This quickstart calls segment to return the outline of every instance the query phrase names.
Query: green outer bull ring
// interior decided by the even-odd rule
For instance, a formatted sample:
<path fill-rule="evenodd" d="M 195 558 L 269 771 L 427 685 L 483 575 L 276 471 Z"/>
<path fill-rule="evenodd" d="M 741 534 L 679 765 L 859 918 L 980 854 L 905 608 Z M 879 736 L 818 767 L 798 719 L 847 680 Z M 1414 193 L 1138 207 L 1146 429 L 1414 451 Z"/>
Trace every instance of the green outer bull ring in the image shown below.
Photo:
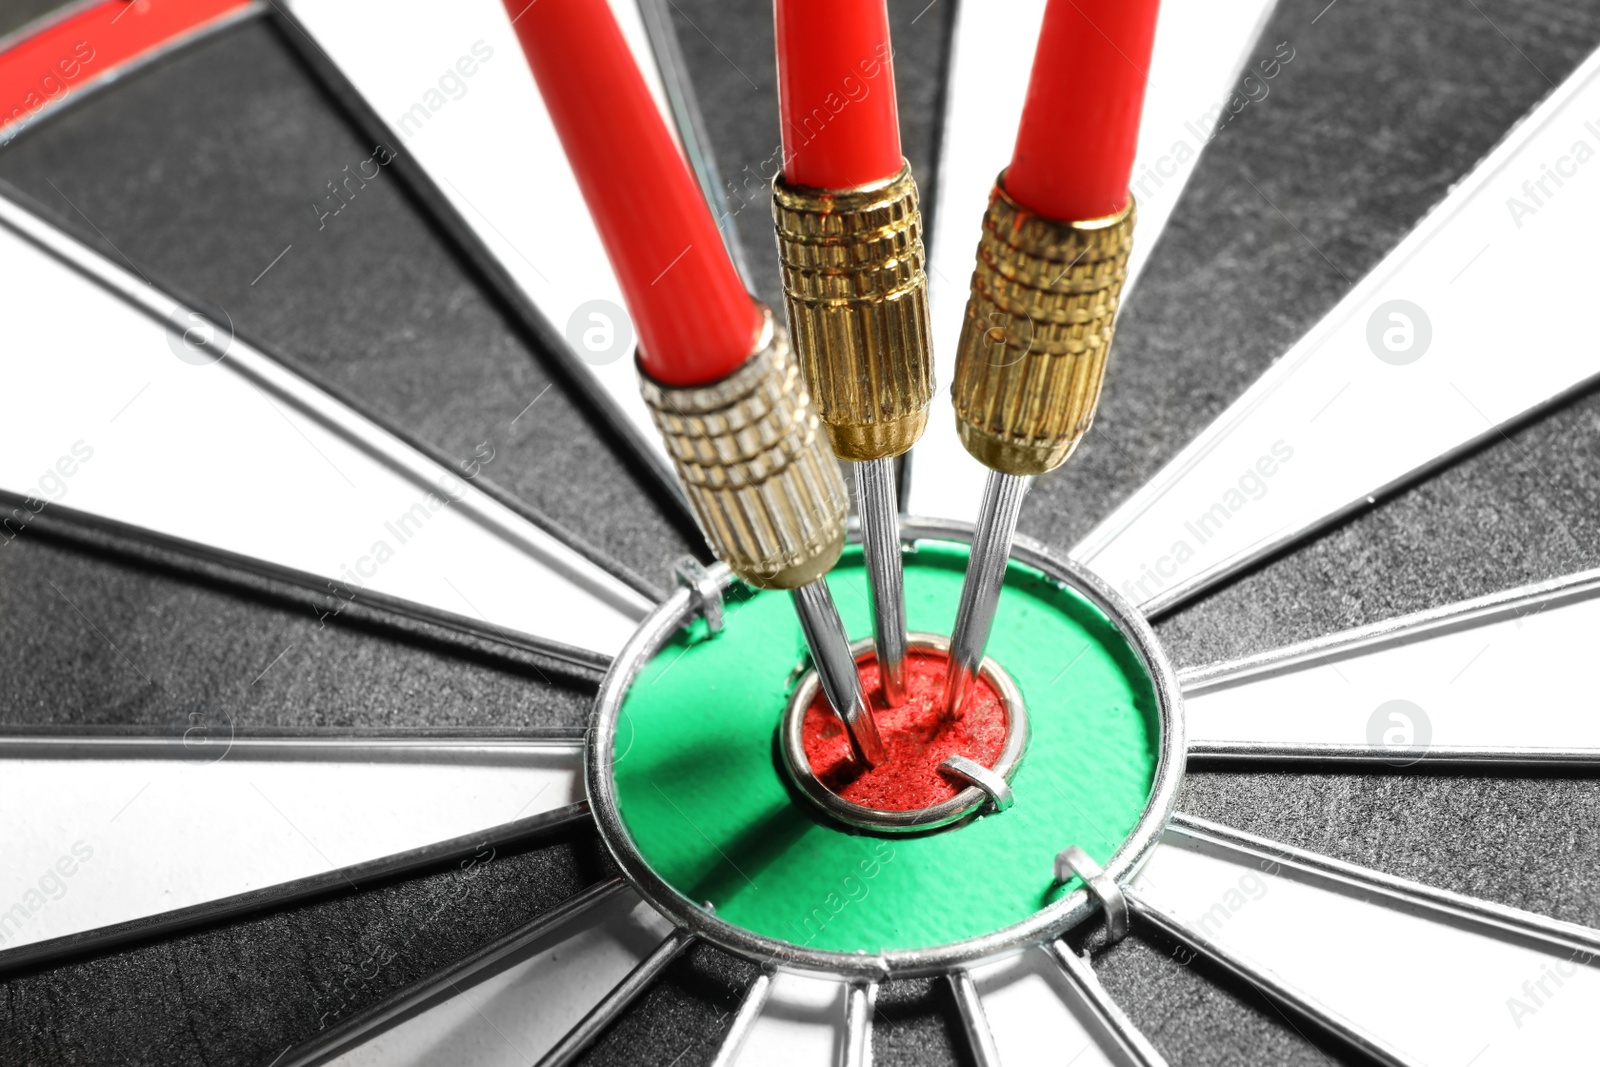
<path fill-rule="evenodd" d="M 807 948 L 755 933 L 723 920 L 664 881 L 643 856 L 621 820 L 612 768 L 617 724 L 623 701 L 639 672 L 697 613 L 694 591 L 681 587 L 642 622 L 607 672 L 597 696 L 585 751 L 586 782 L 592 811 L 602 839 L 629 881 L 651 905 L 689 932 L 738 955 L 788 969 L 869 981 L 940 974 L 1048 941 L 1082 922 L 1099 906 L 1082 886 L 1022 921 L 988 934 L 929 949 L 892 950 L 873 955 Z M 1160 734 L 1151 793 L 1134 828 L 1103 868 L 1120 885 L 1130 880 L 1148 859 L 1173 813 L 1185 762 L 1183 706 L 1176 674 L 1145 617 L 1121 595 L 1081 565 L 1052 554 L 1040 543 L 1019 534 L 1012 548 L 1011 558 L 1075 589 L 1115 623 L 1148 673 L 1156 697 Z M 901 536 L 904 541 L 933 540 L 971 544 L 974 526 L 952 520 L 902 517 Z M 726 565 L 707 567 L 707 577 L 725 591 L 734 580 Z M 1062 849 L 1077 842 L 1061 841 Z"/>

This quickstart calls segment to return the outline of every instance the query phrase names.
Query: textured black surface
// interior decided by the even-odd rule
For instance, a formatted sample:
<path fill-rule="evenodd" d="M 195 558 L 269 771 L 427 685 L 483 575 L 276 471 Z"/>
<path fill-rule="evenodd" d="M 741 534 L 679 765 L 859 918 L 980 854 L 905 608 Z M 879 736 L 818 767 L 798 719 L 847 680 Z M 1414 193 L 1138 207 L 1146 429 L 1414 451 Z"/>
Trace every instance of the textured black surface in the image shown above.
<path fill-rule="evenodd" d="M 895 1067 L 949 1062 L 960 1063 L 966 1060 L 965 1040 L 953 996 L 946 980 L 940 978 L 888 982 L 880 986 L 873 1019 L 873 1062 L 876 1067 Z"/>
<path fill-rule="evenodd" d="M 7 4 L 0 8 L 0 37 L 25 27 L 34 20 L 58 9 L 60 5 L 60 0 L 8 0 Z"/>
<path fill-rule="evenodd" d="M 1344 1061 L 1343 1053 L 1302 1024 L 1290 1019 L 1248 987 L 1241 987 L 1201 958 L 1193 958 L 1180 946 L 1135 934 L 1100 954 L 1095 961 L 1097 975 L 1111 996 L 1171 1064 L 1200 1065 L 1274 1064 L 1283 1067 L 1320 1067 Z"/>
<path fill-rule="evenodd" d="M 459 863 L 230 924 L 18 976 L 5 983 L 5 1038 L 0 1043 L 0 1064 L 267 1064 L 285 1050 L 526 922 L 612 871 L 597 841 L 587 832 L 572 840 L 530 848 L 503 848 L 463 867 Z"/>
<path fill-rule="evenodd" d="M 671 562 L 692 550 L 682 531 L 662 517 L 626 460 L 579 406 L 541 353 L 531 349 L 383 170 L 359 187 L 341 212 L 326 218 L 313 206 L 372 155 L 265 21 L 256 18 L 179 52 L 26 132 L 0 151 L 0 174 L 53 212 L 57 223 L 121 262 L 125 255 L 151 278 L 226 311 L 240 335 L 278 349 L 403 429 L 462 462 L 493 453 L 481 472 L 583 539 L 662 585 L 669 585 Z"/>
<path fill-rule="evenodd" d="M 702 943 L 691 948 L 668 968 L 664 975 L 603 1034 L 579 1061 L 587 1067 L 673 1067 L 684 1064 L 710 1062 L 730 1026 L 757 967 Z"/>
<path fill-rule="evenodd" d="M 1468 777 L 1431 773 L 1337 775 L 1208 773 L 1189 774 L 1179 801 L 1181 810 L 1388 873 L 1593 927 L 1600 927 L 1600 896 L 1594 889 L 1600 878 L 1600 783 L 1583 776 Z"/>
<path fill-rule="evenodd" d="M 43 180 L 49 178 L 142 266 L 228 308 L 243 331 L 284 348 L 379 410 L 460 457 L 487 439 L 498 449 L 492 476 L 588 539 L 655 577 L 685 546 L 557 383 L 510 435 L 507 422 L 552 376 L 382 177 L 320 234 L 307 201 L 364 150 L 263 27 L 244 27 L 196 49 L 33 131 L 0 154 L 0 174 L 55 205 L 63 223 L 90 232 Z M 1024 529 L 1064 549 L 1168 459 L 1342 296 L 1511 126 L 1600 41 L 1600 11 L 1580 2 L 1284 0 L 1263 38 L 1297 50 L 1267 99 L 1247 109 L 1210 146 L 1125 314 L 1097 428 L 1073 463 L 1031 497 Z M 202 1062 L 265 1061 L 290 1041 L 310 1036 L 342 974 L 379 944 L 422 930 L 398 984 L 450 959 L 577 886 L 570 868 L 529 857 L 499 863 L 478 907 L 425 923 L 434 882 L 410 881 L 11 981 L 0 1060 Z M 1600 563 L 1592 519 L 1599 503 L 1600 399 L 1588 396 L 1550 415 L 1164 620 L 1159 629 L 1182 663 L 1202 663 Z M 1188 776 L 1182 809 L 1375 868 L 1579 922 L 1600 923 L 1600 787 L 1584 777 L 1490 779 L 1427 773 L 1356 775 L 1210 772 Z M 1105 984 L 1174 1064 L 1343 1062 L 1343 1054 L 1301 1036 L 1270 1007 L 1156 943 L 1131 939 L 1096 961 Z M 679 0 L 671 6 L 723 174 L 737 186 L 778 148 L 768 5 Z M 749 976 L 748 966 L 703 948 L 682 959 L 590 1052 L 592 1063 L 706 1063 Z M 892 2 L 905 148 L 929 198 L 950 0 Z M 876 1017 L 878 1062 L 940 1064 L 966 1060 L 939 983 L 887 987 Z M 354 658 L 380 693 L 420 670 L 432 681 L 464 668 L 352 636 L 328 656 Z M 40 651 L 54 674 L 80 652 L 88 678 L 53 683 L 129 697 L 126 666 L 54 616 L 62 649 Z M 212 588 L 164 592 L 167 575 L 119 575 L 113 583 L 146 583 L 126 601 L 219 597 L 206 611 L 239 611 L 244 641 L 289 625 L 267 607 L 238 608 Z M 777 298 L 766 199 L 750 192 L 731 202 L 761 296 Z M 26 650 L 32 600 L 0 636 Z M 120 618 L 143 644 L 160 643 L 131 610 Z M 248 282 L 289 242 L 295 249 L 254 288 Z M 326 694 L 327 675 L 312 676 L 304 695 Z M 501 684 L 480 669 L 463 688 Z M 74 560 L 72 574 L 106 564 Z"/>
<path fill-rule="evenodd" d="M 320 620 L 312 605 L 254 596 L 199 577 L 132 562 L 30 529 L 0 547 L 0 723 L 11 725 L 131 725 L 185 729 L 201 723 L 209 729 L 354 727 L 389 731 L 431 727 L 580 727 L 586 720 L 594 683 L 559 674 L 554 667 L 493 660 L 388 628 L 354 626 L 354 617 Z"/>

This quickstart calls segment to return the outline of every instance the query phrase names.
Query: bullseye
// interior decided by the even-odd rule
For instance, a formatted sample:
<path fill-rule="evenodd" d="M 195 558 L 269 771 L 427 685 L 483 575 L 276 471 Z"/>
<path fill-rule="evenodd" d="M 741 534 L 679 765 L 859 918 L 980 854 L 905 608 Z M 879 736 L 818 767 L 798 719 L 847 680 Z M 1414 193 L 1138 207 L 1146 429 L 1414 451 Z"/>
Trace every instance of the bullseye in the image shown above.
<path fill-rule="evenodd" d="M 1016 771 L 1028 742 L 1029 725 L 1020 690 L 993 659 L 985 659 L 959 715 L 945 714 L 944 687 L 949 660 L 949 640 L 939 634 L 907 634 L 906 695 L 900 706 L 890 707 L 883 695 L 878 662 L 872 641 L 865 638 L 851 646 L 865 695 L 872 702 L 887 756 L 870 768 L 856 757 L 843 724 L 822 693 L 815 671 L 804 675 L 789 700 L 779 730 L 779 748 L 785 770 L 799 792 L 831 818 L 857 828 L 889 833 L 910 833 L 951 826 L 988 807 L 998 811 L 1010 805 L 1009 779 Z"/>
<path fill-rule="evenodd" d="M 899 707 L 889 708 L 882 698 L 879 666 L 874 652 L 858 664 L 864 692 L 873 703 L 888 755 L 886 762 L 865 770 L 853 758 L 847 734 L 825 699 L 818 695 L 807 708 L 802 728 L 804 749 L 813 772 L 825 787 L 851 803 L 882 810 L 903 811 L 925 808 L 952 799 L 969 784 L 939 769 L 949 756 L 964 756 L 992 769 L 1004 749 L 1009 721 L 1004 699 L 992 683 L 981 678 L 958 718 L 944 719 L 938 702 L 949 657 L 925 650 L 906 657 L 906 698 Z"/>

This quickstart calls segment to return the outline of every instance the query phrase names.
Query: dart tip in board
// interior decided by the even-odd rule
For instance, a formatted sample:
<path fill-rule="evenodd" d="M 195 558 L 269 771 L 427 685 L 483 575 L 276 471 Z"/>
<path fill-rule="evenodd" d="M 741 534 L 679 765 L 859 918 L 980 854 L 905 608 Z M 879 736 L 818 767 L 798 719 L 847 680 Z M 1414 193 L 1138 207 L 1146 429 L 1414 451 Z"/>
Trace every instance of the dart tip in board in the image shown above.
<path fill-rule="evenodd" d="M 1001 811 L 1010 805 L 1009 780 L 1019 766 L 1029 739 L 1028 717 L 1020 690 L 1005 670 L 991 658 L 983 659 L 960 717 L 944 714 L 944 681 L 950 654 L 949 638 L 929 633 L 908 634 L 906 700 L 892 708 L 884 701 L 880 671 L 872 641 L 866 638 L 851 645 L 863 693 L 875 713 L 886 757 L 868 768 L 853 758 L 848 737 L 828 703 L 814 669 L 801 677 L 787 704 L 777 735 L 783 767 L 792 785 L 829 819 L 856 828 L 888 833 L 912 833 L 953 826 L 982 811 Z"/>
<path fill-rule="evenodd" d="M 989 680 L 980 678 L 959 719 L 942 716 L 942 689 L 948 656 L 931 649 L 914 652 L 906 660 L 906 693 L 904 701 L 892 709 L 884 699 L 880 668 L 875 651 L 857 663 L 862 689 L 874 708 L 886 751 L 886 760 L 867 770 L 854 760 L 849 739 L 825 698 L 819 694 L 805 710 L 801 733 L 808 762 L 825 788 L 853 803 L 880 810 L 913 811 L 951 800 L 969 783 L 939 769 L 950 756 L 964 756 L 991 770 L 1003 751 L 1009 727 L 1008 709 L 1001 693 Z"/>

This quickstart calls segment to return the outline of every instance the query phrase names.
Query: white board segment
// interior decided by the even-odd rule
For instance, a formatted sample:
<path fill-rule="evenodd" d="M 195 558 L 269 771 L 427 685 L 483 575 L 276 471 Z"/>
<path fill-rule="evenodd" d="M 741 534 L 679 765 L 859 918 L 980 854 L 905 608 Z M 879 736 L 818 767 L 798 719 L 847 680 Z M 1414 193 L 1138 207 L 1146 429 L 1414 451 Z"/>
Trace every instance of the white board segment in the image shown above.
<path fill-rule="evenodd" d="M 845 1038 L 844 1022 L 846 985 L 836 980 L 780 971 L 774 977 L 768 999 L 751 1028 L 734 1062 L 744 1067 L 830 1067 L 839 1062 Z"/>
<path fill-rule="evenodd" d="M 581 750 L 574 745 L 484 766 L 410 759 L 378 762 L 225 758 L 226 745 L 220 742 L 194 759 L 0 759 L 0 809 L 18 815 L 7 824 L 0 878 L 0 944 L 2 950 L 205 903 L 464 836 L 562 807 L 583 799 Z M 472 865 L 494 862 L 494 847 L 488 846 Z"/>
<path fill-rule="evenodd" d="M 10 297 L 0 375 L 10 396 L 26 397 L 0 425 L 0 489 L 59 505 L 331 580 L 330 613 L 369 590 L 512 631 L 607 655 L 615 654 L 651 605 L 641 594 L 474 486 L 468 477 L 443 467 L 245 343 L 217 331 L 141 280 L 0 197 L 0 282 Z M 188 346 L 185 337 L 214 336 L 225 353 Z M 12 513 L 7 533 L 22 535 L 29 520 Z"/>
<path fill-rule="evenodd" d="M 501 0 L 294 0 L 289 6 L 322 48 L 389 127 L 393 146 L 418 161 L 468 226 L 559 333 L 578 338 L 576 368 L 594 378 L 632 442 L 670 478 L 671 465 L 639 392 L 629 325 L 617 281 Z M 672 114 L 635 0 L 612 0 L 611 7 L 670 128 Z"/>
<path fill-rule="evenodd" d="M 957 15 L 929 256 L 930 306 L 936 362 L 936 400 L 927 431 L 915 449 L 907 513 L 973 521 L 987 471 L 961 447 L 947 399 L 981 221 L 995 177 L 1011 158 L 1045 0 L 991 0 L 961 5 Z M 1127 299 L 1220 117 L 1266 97 L 1282 67 L 1273 42 L 1256 42 L 1275 0 L 1220 0 L 1210 3 L 1166 3 L 1160 12 L 1132 181 L 1140 218 L 1123 298 Z"/>
<path fill-rule="evenodd" d="M 1344 299 L 1212 424 L 1072 551 L 1146 611 L 1163 609 L 1389 490 L 1600 373 L 1600 349 L 1593 334 L 1587 249 L 1600 237 L 1600 57 L 1597 52 L 1528 116 Z"/>
<path fill-rule="evenodd" d="M 1600 1001 L 1600 969 L 1591 961 L 1536 949 L 1441 922 L 1295 878 L 1266 861 L 1228 859 L 1169 835 L 1136 879 L 1134 889 L 1155 904 L 1176 914 L 1213 944 L 1246 957 L 1420 1065 L 1489 1067 L 1582 1061 L 1593 1052 L 1593 1005 Z"/>
<path fill-rule="evenodd" d="M 1121 1057 L 1107 1051 L 1107 1040 L 1099 1023 L 1060 971 L 1060 966 L 1043 949 L 1034 949 L 974 970 L 972 976 L 979 993 L 1002 1064 L 1006 1067 L 1026 1067 L 1031 1064 L 1062 1063 L 1078 1067 L 1123 1067 Z"/>
<path fill-rule="evenodd" d="M 459 986 L 451 996 L 329 1062 L 347 1067 L 419 1067 L 447 1062 L 465 1067 L 521 1067 L 537 1062 L 667 935 L 671 925 L 629 890 L 553 932 L 527 958 L 483 980 Z"/>
<path fill-rule="evenodd" d="M 1393 751 L 1400 758 L 1453 749 L 1600 750 L 1600 696 L 1594 690 L 1592 668 L 1593 635 L 1600 630 L 1600 573 L 1590 573 L 1362 628 L 1184 676 L 1186 723 L 1189 741 L 1354 746 Z"/>

